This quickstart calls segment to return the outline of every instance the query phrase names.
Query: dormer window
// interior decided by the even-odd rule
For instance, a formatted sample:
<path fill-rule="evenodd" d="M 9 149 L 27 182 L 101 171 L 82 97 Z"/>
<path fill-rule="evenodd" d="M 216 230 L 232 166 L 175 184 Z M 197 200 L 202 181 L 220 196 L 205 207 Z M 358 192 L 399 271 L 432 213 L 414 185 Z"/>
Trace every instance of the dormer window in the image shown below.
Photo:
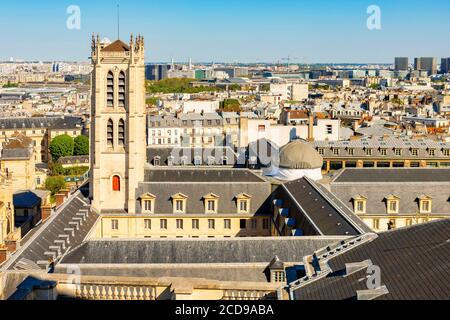
<path fill-rule="evenodd" d="M 333 155 L 338 156 L 340 152 L 341 151 L 337 148 L 333 148 Z"/>
<path fill-rule="evenodd" d="M 380 153 L 382 156 L 386 156 L 387 154 L 387 149 L 383 148 L 381 150 L 380 148 Z"/>
<path fill-rule="evenodd" d="M 236 196 L 237 208 L 238 213 L 241 213 L 246 214 L 250 213 L 250 204 L 251 196 L 247 194 L 243 193 Z"/>
<path fill-rule="evenodd" d="M 209 193 L 203 197 L 204 201 L 205 209 L 205 213 L 217 213 L 218 211 L 218 206 L 219 196 L 213 193 Z"/>
<path fill-rule="evenodd" d="M 194 165 L 196 166 L 200 166 L 202 163 L 202 158 L 200 156 L 196 156 L 194 159 Z"/>
<path fill-rule="evenodd" d="M 174 158 L 175 159 L 173 156 L 169 156 L 168 159 L 167 163 L 168 161 L 168 166 L 173 166 L 174 162 Z"/>
<path fill-rule="evenodd" d="M 208 156 L 208 164 L 209 166 L 213 166 L 215 163 L 215 158 L 212 156 Z"/>
<path fill-rule="evenodd" d="M 368 156 L 372 156 L 373 150 L 370 148 L 366 148 L 366 155 Z"/>
<path fill-rule="evenodd" d="M 450 156 L 450 149 L 443 149 L 443 152 L 444 156 L 448 156 L 446 157 Z"/>
<path fill-rule="evenodd" d="M 319 154 L 323 156 L 324 154 L 325 153 L 323 148 L 318 148 L 317 150 Z"/>
<path fill-rule="evenodd" d="M 221 158 L 222 165 L 228 165 L 228 157 L 224 156 L 222 157 Z"/>
<path fill-rule="evenodd" d="M 394 149 L 394 152 L 396 156 L 401 156 L 402 154 L 402 150 L 400 149 L 396 149 L 398 148 Z"/>
<path fill-rule="evenodd" d="M 419 197 L 419 212 L 423 214 L 426 214 L 431 213 L 432 207 L 432 198 L 428 196 L 424 195 L 423 195 Z"/>
<path fill-rule="evenodd" d="M 161 159 L 160 156 L 155 156 L 153 160 L 153 165 L 156 166 L 160 166 Z"/>
<path fill-rule="evenodd" d="M 348 148 L 348 155 L 349 155 L 353 156 L 354 154 L 354 149 L 352 148 Z"/>
<path fill-rule="evenodd" d="M 186 210 L 187 196 L 181 193 L 178 193 L 172 196 L 173 208 L 173 213 L 186 213 Z"/>
<path fill-rule="evenodd" d="M 366 212 L 366 206 L 367 198 L 361 195 L 359 195 L 353 198 L 354 206 L 354 210 L 355 214 L 365 214 Z"/>
<path fill-rule="evenodd" d="M 180 160 L 180 165 L 185 166 L 187 163 L 187 158 L 188 160 L 187 156 L 182 156 Z"/>
<path fill-rule="evenodd" d="M 142 213 L 154 213 L 155 201 L 156 197 L 154 195 L 150 193 L 146 193 L 140 197 L 141 203 Z"/>
<path fill-rule="evenodd" d="M 412 148 L 411 153 L 413 156 L 418 156 L 419 151 L 417 150 L 419 149 L 413 149 Z"/>
<path fill-rule="evenodd" d="M 390 214 L 398 214 L 399 212 L 399 204 L 400 198 L 396 196 L 392 195 L 390 195 L 386 197 L 387 213 Z"/>
<path fill-rule="evenodd" d="M 435 149 L 428 149 L 429 156 L 435 156 Z"/>

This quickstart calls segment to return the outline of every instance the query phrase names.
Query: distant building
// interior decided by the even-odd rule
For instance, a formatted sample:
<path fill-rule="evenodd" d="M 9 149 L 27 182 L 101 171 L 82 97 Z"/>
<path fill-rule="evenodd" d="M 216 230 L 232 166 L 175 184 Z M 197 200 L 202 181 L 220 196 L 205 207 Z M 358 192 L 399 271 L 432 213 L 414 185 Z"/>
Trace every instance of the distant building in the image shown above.
<path fill-rule="evenodd" d="M 450 71 L 450 58 L 442 58 L 441 61 L 441 73 L 449 73 Z"/>
<path fill-rule="evenodd" d="M 414 69 L 417 71 L 427 71 L 429 75 L 433 75 L 437 73 L 437 59 L 432 57 L 422 57 L 418 58 L 415 58 Z"/>
<path fill-rule="evenodd" d="M 149 80 L 155 80 L 157 81 L 162 80 L 168 78 L 168 72 L 170 69 L 170 65 L 156 64 L 154 65 L 146 65 L 145 70 L 146 79 Z"/>
<path fill-rule="evenodd" d="M 222 71 L 228 74 L 230 78 L 243 77 L 244 77 L 248 76 L 249 72 L 248 73 L 248 68 L 240 67 L 226 67 L 222 68 L 217 68 L 213 70 L 218 71 Z"/>
<path fill-rule="evenodd" d="M 396 57 L 395 60 L 395 70 L 398 71 L 405 71 L 409 69 L 409 62 L 407 57 Z"/>

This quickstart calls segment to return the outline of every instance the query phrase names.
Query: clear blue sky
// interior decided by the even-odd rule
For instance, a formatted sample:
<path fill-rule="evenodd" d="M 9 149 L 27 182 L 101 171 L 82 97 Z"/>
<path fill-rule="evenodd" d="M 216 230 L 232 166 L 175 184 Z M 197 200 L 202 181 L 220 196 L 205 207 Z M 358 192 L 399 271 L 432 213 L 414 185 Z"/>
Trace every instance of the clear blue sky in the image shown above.
<path fill-rule="evenodd" d="M 116 3 L 121 3 L 121 37 L 128 41 L 130 33 L 142 33 L 146 38 L 147 61 L 168 61 L 172 56 L 177 61 L 185 61 L 190 57 L 195 61 L 253 62 L 257 61 L 274 62 L 286 56 L 297 57 L 298 62 L 392 62 L 394 56 L 450 56 L 450 0 L 444 0 L 269 0 L 126 0 L 119 1 L 98 0 L 46 1 L 17 0 L 0 2 L 0 60 L 13 58 L 31 60 L 86 60 L 90 53 L 90 34 L 96 32 L 113 40 L 117 38 L 116 15 Z M 382 30 L 369 31 L 366 26 L 367 6 L 377 4 L 381 9 Z M 66 29 L 67 7 L 74 4 L 81 8 L 81 30 Z"/>

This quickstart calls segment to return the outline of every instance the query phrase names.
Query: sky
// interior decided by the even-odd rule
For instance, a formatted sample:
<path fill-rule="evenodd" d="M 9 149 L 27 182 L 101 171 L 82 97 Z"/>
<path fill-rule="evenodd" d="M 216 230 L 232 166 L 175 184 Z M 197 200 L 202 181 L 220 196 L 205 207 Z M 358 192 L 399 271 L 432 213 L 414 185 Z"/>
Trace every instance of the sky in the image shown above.
<path fill-rule="evenodd" d="M 173 58 L 178 62 L 187 61 L 189 57 L 195 62 L 263 62 L 274 63 L 290 56 L 293 63 L 392 63 L 395 56 L 433 56 L 438 58 L 450 56 L 450 0 L 225 0 L 65 0 L 43 1 L 22 0 L 6 1 L 0 3 L 0 61 L 11 59 L 57 61 L 87 61 L 90 54 L 90 41 L 92 32 L 99 33 L 102 38 L 117 39 L 117 4 L 120 3 L 120 37 L 128 43 L 131 33 L 144 35 L 146 42 L 146 60 L 150 62 L 165 62 Z M 370 5 L 377 5 L 380 9 L 381 29 L 370 30 L 367 26 L 367 20 L 373 15 L 366 12 Z M 73 4 L 80 8 L 80 29 L 67 29 L 67 21 L 71 16 L 66 9 Z"/>

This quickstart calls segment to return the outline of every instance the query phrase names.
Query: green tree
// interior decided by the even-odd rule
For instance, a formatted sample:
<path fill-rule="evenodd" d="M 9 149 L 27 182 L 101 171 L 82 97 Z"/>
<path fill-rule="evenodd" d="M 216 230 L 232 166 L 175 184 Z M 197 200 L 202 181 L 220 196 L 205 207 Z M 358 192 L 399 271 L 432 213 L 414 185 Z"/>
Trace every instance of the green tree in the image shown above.
<path fill-rule="evenodd" d="M 235 99 L 225 99 L 221 104 L 221 111 L 226 112 L 240 112 L 242 111 L 239 100 Z"/>
<path fill-rule="evenodd" d="M 89 139 L 88 137 L 84 135 L 80 135 L 74 139 L 74 147 L 73 154 L 74 156 L 78 156 L 89 155 Z"/>
<path fill-rule="evenodd" d="M 47 178 L 45 182 L 45 188 L 49 191 L 50 191 L 52 196 L 53 196 L 61 190 L 65 188 L 66 187 L 66 183 L 63 176 L 51 176 Z"/>
<path fill-rule="evenodd" d="M 149 105 L 153 106 L 157 106 L 159 99 L 155 97 L 151 97 L 146 99 L 146 104 Z"/>
<path fill-rule="evenodd" d="M 52 156 L 52 159 L 55 163 L 59 158 L 73 155 L 74 147 L 74 142 L 73 138 L 67 135 L 61 135 L 56 137 L 55 137 L 50 144 L 49 149 Z"/>

